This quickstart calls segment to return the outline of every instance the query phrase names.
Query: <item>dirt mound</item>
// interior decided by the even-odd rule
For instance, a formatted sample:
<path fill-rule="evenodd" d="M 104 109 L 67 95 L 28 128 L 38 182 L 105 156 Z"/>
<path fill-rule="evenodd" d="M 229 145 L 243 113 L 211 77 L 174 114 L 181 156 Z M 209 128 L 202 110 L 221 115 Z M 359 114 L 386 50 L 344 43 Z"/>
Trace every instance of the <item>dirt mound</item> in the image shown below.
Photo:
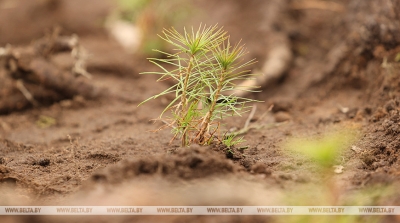
<path fill-rule="evenodd" d="M 94 183 L 103 182 L 101 183 L 116 184 L 143 175 L 157 175 L 169 178 L 178 178 L 186 180 L 191 179 L 220 175 L 232 174 L 237 173 L 240 169 L 223 155 L 208 148 L 204 148 L 196 145 L 194 145 L 189 148 L 179 148 L 169 154 L 130 160 L 124 160 L 115 165 L 106 168 L 92 175 L 90 181 Z"/>
<path fill-rule="evenodd" d="M 397 167 L 400 165 L 400 158 L 399 160 L 400 152 L 400 110 L 397 102 L 393 101 L 393 105 L 397 105 L 396 109 L 391 106 L 385 108 L 383 115 L 380 120 L 372 125 L 365 135 L 365 140 L 360 145 L 360 147 L 365 149 L 361 155 L 361 158 L 363 165 L 359 167 L 367 171 L 363 174 L 359 175 L 353 182 L 357 185 L 374 185 L 379 184 L 388 185 L 396 181 L 400 180 L 400 174 Z"/>

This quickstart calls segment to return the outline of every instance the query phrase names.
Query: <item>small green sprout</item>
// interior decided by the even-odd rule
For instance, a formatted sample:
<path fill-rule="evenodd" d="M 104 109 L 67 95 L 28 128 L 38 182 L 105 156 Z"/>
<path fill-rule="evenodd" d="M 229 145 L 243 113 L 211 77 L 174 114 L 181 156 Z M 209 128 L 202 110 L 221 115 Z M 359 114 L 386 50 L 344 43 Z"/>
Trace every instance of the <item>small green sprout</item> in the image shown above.
<path fill-rule="evenodd" d="M 288 141 L 286 146 L 290 150 L 303 154 L 308 157 L 314 160 L 318 165 L 324 169 L 330 169 L 335 163 L 341 151 L 346 148 L 350 146 L 355 140 L 355 133 L 348 130 L 344 130 L 340 132 L 328 133 L 324 135 L 320 138 L 310 139 L 292 139 Z"/>
<path fill-rule="evenodd" d="M 223 139 L 222 143 L 230 149 L 232 147 L 236 145 L 240 144 L 244 142 L 244 137 L 241 137 L 237 138 L 237 134 L 233 133 L 228 135 Z M 244 149 L 247 147 L 241 147 L 243 148 L 238 148 L 240 149 Z"/>
<path fill-rule="evenodd" d="M 165 55 L 165 59 L 153 58 L 149 60 L 162 70 L 155 72 L 145 72 L 145 74 L 156 74 L 161 76 L 158 80 L 172 79 L 176 81 L 175 85 L 143 102 L 168 94 L 175 93 L 175 99 L 169 103 L 160 116 L 167 127 L 171 127 L 174 135 L 172 139 L 181 138 L 181 146 L 187 146 L 191 143 L 206 145 L 216 141 L 229 144 L 236 141 L 231 138 L 230 140 L 222 139 L 220 131 L 221 120 L 228 116 L 241 115 L 250 109 L 245 104 L 254 100 L 235 96 L 231 92 L 239 88 L 234 82 L 249 79 L 254 75 L 245 68 L 255 63 L 255 59 L 245 62 L 242 58 L 246 53 L 244 46 L 239 43 L 232 45 L 226 32 L 216 26 L 200 26 L 197 31 L 184 29 L 182 34 L 175 29 L 164 29 L 161 38 L 169 44 L 175 47 L 176 53 L 169 53 L 158 50 L 155 51 Z M 170 117 L 162 118 L 167 111 L 171 113 Z M 168 70 L 166 65 L 174 67 Z"/>
<path fill-rule="evenodd" d="M 397 53 L 394 60 L 396 62 L 400 62 L 400 53 Z"/>
<path fill-rule="evenodd" d="M 38 120 L 36 121 L 36 125 L 40 128 L 47 128 L 57 124 L 57 123 L 56 119 L 53 118 L 49 116 L 41 115 L 40 115 Z"/>

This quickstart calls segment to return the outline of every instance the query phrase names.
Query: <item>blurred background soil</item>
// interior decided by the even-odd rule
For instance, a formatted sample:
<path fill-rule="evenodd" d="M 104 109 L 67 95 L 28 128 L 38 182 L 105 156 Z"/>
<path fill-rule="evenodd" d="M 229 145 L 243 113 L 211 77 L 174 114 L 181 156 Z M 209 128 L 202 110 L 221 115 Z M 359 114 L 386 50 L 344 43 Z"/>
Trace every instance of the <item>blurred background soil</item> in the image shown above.
<path fill-rule="evenodd" d="M 3 111 L 0 118 L 0 205 L 255 205 L 399 205 L 400 197 L 398 190 L 390 190 L 399 186 L 400 180 L 400 50 L 400 0 L 369 1 L 347 0 L 330 1 L 294 0 L 258 0 L 240 1 L 216 0 L 194 1 L 187 9 L 190 16 L 176 22 L 177 27 L 219 24 L 237 41 L 242 39 L 249 51 L 248 57 L 259 60 L 251 69 L 262 72 L 271 50 L 279 44 L 290 49 L 291 56 L 280 75 L 262 84 L 262 92 L 248 95 L 260 101 L 251 122 L 261 128 L 250 129 L 244 136 L 249 148 L 231 157 L 218 147 L 202 147 L 194 145 L 189 148 L 181 148 L 178 141 L 168 145 L 172 134 L 167 130 L 153 133 L 160 125 L 152 122 L 169 102 L 170 97 L 162 97 L 138 107 L 140 102 L 170 86 L 169 82 L 156 82 L 156 77 L 138 73 L 155 69 L 142 53 L 133 54 L 118 43 L 105 28 L 106 18 L 116 10 L 116 2 L 111 0 L 0 0 L 0 46 L 30 47 L 35 41 L 51 34 L 56 26 L 63 36 L 77 35 L 88 56 L 86 68 L 93 78 L 85 81 L 102 93 L 97 97 L 91 98 L 76 94 L 43 99 L 38 106 L 31 105 L 19 91 L 5 91 L 15 84 L 2 69 L 0 73 L 0 102 L 10 100 L 12 92 L 24 106 Z M 328 183 L 314 162 L 298 154 L 287 152 L 282 146 L 289 138 L 317 136 L 338 129 L 354 129 L 359 135 L 356 143 L 344 151 L 337 163 L 344 171 L 334 176 Z M 190 222 L 245 222 L 296 221 L 292 219 L 251 216 L 234 217 L 224 216 L 112 217 L 0 217 L 0 222 L 66 222 L 75 221 L 98 222 L 146 222 L 151 221 Z M 52 57 L 53 65 L 64 72 L 72 62 L 68 52 Z M 248 117 L 227 119 L 226 129 L 242 129 Z M 399 221 L 395 216 L 378 219 L 381 223 Z M 334 184 L 336 189 L 332 192 L 327 184 Z M 366 219 L 360 217 L 352 220 L 361 222 Z M 333 220 L 328 217 L 322 221 Z"/>

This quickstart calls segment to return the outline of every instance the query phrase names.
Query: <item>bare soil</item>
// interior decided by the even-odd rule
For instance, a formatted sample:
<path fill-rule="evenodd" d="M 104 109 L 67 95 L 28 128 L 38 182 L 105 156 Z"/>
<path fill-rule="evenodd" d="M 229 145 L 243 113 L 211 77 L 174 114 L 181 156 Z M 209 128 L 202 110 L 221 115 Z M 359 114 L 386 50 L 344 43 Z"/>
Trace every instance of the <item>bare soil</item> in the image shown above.
<path fill-rule="evenodd" d="M 249 149 L 235 151 L 234 155 L 216 146 L 180 148 L 178 142 L 169 143 L 172 134 L 167 130 L 153 133 L 161 124 L 150 121 L 158 116 L 171 98 L 163 97 L 138 107 L 139 103 L 169 86 L 169 82 L 156 82 L 156 76 L 138 74 L 155 68 L 143 57 L 130 55 L 112 39 L 102 27 L 102 22 L 111 9 L 112 3 L 106 0 L 86 1 L 64 0 L 49 4 L 44 1 L 14 1 L 0 0 L 0 6 L 10 3 L 16 4 L 9 8 L 0 7 L 0 46 L 7 44 L 26 46 L 56 25 L 60 25 L 65 35 L 78 34 L 81 44 L 91 54 L 86 68 L 94 76 L 90 83 L 105 93 L 95 100 L 79 96 L 64 98 L 48 105 L 7 112 L 0 117 L 0 205 L 266 205 L 341 205 L 366 201 L 360 205 L 400 205 L 400 193 L 396 190 L 386 193 L 387 188 L 399 188 L 400 177 L 400 63 L 394 59 L 400 52 L 400 1 L 385 0 L 379 3 L 344 0 L 336 1 L 341 10 L 309 8 L 298 9 L 288 0 L 286 11 L 277 14 L 278 18 L 269 18 L 265 13 L 272 1 L 195 1 L 200 9 L 205 9 L 207 13 L 200 13 L 194 22 L 218 23 L 224 26 L 234 39 L 242 39 L 249 49 L 249 57 L 257 57 L 260 62 L 254 66 L 254 70 L 260 69 L 277 32 L 289 37 L 294 58 L 287 71 L 279 80 L 264 85 L 262 92 L 248 96 L 261 101 L 251 122 L 263 128 L 249 130 L 244 136 Z M 353 147 L 346 149 L 337 164 L 344 167 L 343 172 L 332 177 L 337 192 L 329 191 L 324 185 L 329 184 L 314 162 L 300 155 L 287 152 L 282 145 L 291 137 L 309 137 L 344 128 L 355 129 L 360 137 Z M 154 221 L 189 222 L 270 222 L 277 218 L 247 216 L 237 217 L 225 216 L 111 217 L 0 217 L 0 222 L 150 222 Z M 242 128 L 248 117 L 226 119 L 226 129 Z M 52 117 L 56 123 L 42 126 L 43 117 Z M 398 217 L 384 217 L 379 222 L 400 221 Z M 292 199 L 313 193 L 300 203 Z M 362 194 L 362 200 L 351 200 L 357 194 Z M 58 66 L 63 67 L 61 58 Z"/>

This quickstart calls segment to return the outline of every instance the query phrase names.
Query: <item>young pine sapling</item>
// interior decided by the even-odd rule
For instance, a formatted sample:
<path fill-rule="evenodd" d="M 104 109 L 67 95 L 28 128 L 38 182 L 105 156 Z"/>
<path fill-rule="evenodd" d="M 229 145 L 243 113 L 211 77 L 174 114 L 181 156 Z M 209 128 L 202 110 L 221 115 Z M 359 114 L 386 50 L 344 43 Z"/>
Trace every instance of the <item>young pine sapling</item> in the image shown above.
<path fill-rule="evenodd" d="M 242 57 L 246 54 L 245 49 L 240 43 L 232 45 L 226 32 L 216 26 L 208 27 L 201 25 L 196 32 L 193 28 L 188 32 L 185 28 L 182 35 L 174 28 L 162 30 L 164 34 L 160 36 L 163 40 L 175 47 L 176 52 L 174 54 L 155 50 L 165 55 L 165 59 L 151 58 L 150 61 L 162 70 L 157 72 L 144 72 L 148 74 L 162 75 L 158 80 L 174 79 L 176 84 L 143 102 L 171 93 L 175 93 L 175 99 L 169 103 L 160 116 L 160 120 L 166 124 L 162 127 L 171 127 L 175 136 L 170 141 L 180 137 L 182 146 L 186 146 L 192 143 L 207 145 L 215 141 L 223 143 L 227 141 L 220 137 L 221 120 L 228 116 L 240 115 L 249 110 L 245 104 L 254 100 L 233 95 L 231 92 L 241 88 L 234 83 L 239 80 L 252 78 L 253 74 L 249 73 L 245 68 L 253 64 L 255 60 L 244 61 Z M 163 118 L 165 112 L 171 112 L 171 116 Z M 231 138 L 230 142 L 239 142 L 242 140 L 235 140 Z"/>

